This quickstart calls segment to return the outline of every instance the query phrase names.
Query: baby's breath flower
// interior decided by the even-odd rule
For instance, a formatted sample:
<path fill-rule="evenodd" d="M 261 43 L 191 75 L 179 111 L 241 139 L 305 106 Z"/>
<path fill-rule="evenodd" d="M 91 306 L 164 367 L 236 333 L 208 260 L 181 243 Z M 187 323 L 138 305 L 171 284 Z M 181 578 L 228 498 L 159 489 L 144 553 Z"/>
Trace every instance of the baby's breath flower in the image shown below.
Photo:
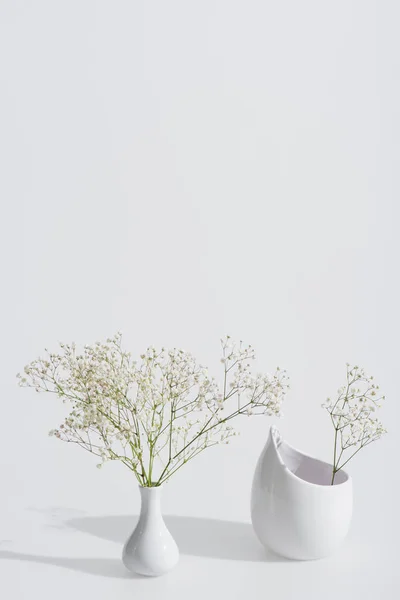
<path fill-rule="evenodd" d="M 255 358 L 253 347 L 234 343 L 229 336 L 222 340 L 223 381 L 221 386 L 191 354 L 181 349 L 157 349 L 150 345 L 140 356 L 140 361 L 132 360 L 131 354 L 122 349 L 120 331 L 115 336 L 85 347 L 80 355 L 75 344 L 60 344 L 61 354 L 46 352 L 46 358 L 35 360 L 24 368 L 24 377 L 18 374 L 19 386 L 32 387 L 38 392 L 51 392 L 72 406 L 70 412 L 58 429 L 52 429 L 48 435 L 77 444 L 100 458 L 99 469 L 106 461 L 119 460 L 133 472 L 142 486 L 158 485 L 165 481 L 181 467 L 205 449 L 219 443 L 227 443 L 236 433 L 230 425 L 231 418 L 240 415 L 264 414 L 279 416 L 281 404 L 288 388 L 288 378 L 285 371 L 277 370 L 275 374 L 252 374 L 248 361 Z"/>
<path fill-rule="evenodd" d="M 351 367 L 349 363 L 346 363 L 347 373 L 347 384 L 338 389 L 338 398 L 334 401 L 329 398 L 322 406 L 329 412 L 335 431 L 334 456 L 332 479 L 332 485 L 337 472 L 361 449 L 380 438 L 386 431 L 379 420 L 373 414 L 380 406 L 385 396 L 378 397 L 379 386 L 372 384 L 373 376 L 368 377 L 363 369 L 358 366 Z"/>

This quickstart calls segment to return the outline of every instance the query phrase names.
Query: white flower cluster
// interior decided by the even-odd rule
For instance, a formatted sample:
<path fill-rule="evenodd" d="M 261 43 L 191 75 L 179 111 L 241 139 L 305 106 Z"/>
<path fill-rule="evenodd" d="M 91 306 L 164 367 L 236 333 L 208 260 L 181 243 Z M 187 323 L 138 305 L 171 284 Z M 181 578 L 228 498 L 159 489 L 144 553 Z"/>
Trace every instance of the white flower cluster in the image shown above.
<path fill-rule="evenodd" d="M 274 375 L 251 375 L 249 361 L 255 358 L 252 348 L 233 344 L 229 337 L 222 340 L 224 372 L 222 389 L 205 368 L 198 364 L 191 354 L 179 349 L 166 350 L 149 347 L 137 363 L 121 346 L 121 333 L 103 343 L 84 347 L 83 353 L 79 354 L 74 344 L 61 344 L 61 354 L 47 353 L 46 358 L 39 358 L 26 367 L 23 375 L 18 375 L 21 385 L 35 388 L 37 392 L 53 393 L 71 404 L 71 410 L 64 423 L 49 433 L 64 441 L 75 443 L 100 457 L 102 463 L 108 460 L 120 460 L 134 472 L 140 484 L 145 486 L 160 485 L 184 464 L 208 447 L 221 443 L 229 443 L 229 438 L 236 434 L 229 422 L 234 416 L 257 414 L 280 415 L 280 408 L 288 386 L 286 372 L 278 370 Z M 231 402 L 235 396 L 236 402 L 233 408 Z"/>
<path fill-rule="evenodd" d="M 282 370 L 278 367 L 273 375 L 269 374 L 252 374 L 250 362 L 256 358 L 252 346 L 245 347 L 241 341 L 238 346 L 228 336 L 222 340 L 223 356 L 222 361 L 225 366 L 225 382 L 230 379 L 229 386 L 232 394 L 237 396 L 240 413 L 249 415 L 256 414 L 264 414 L 268 416 L 282 416 L 281 406 L 288 388 L 288 378 L 286 370 Z"/>
<path fill-rule="evenodd" d="M 375 415 L 376 410 L 380 408 L 385 396 L 381 395 L 379 386 L 375 384 L 373 376 L 367 376 L 364 370 L 358 366 L 347 365 L 346 385 L 338 389 L 336 400 L 329 399 L 321 406 L 326 409 L 330 415 L 335 430 L 334 457 L 332 483 L 334 482 L 335 474 L 361 449 L 380 438 L 387 431 Z"/>

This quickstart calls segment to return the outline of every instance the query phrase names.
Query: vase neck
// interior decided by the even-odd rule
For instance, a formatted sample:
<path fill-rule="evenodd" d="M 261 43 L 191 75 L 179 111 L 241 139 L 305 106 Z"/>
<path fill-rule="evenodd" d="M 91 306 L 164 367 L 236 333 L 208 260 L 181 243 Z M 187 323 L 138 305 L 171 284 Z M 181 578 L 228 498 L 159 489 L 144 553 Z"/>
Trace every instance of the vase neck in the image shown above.
<path fill-rule="evenodd" d="M 156 515 L 161 514 L 160 505 L 161 487 L 139 487 L 140 492 L 141 496 L 141 516 L 144 517 L 148 515 Z"/>

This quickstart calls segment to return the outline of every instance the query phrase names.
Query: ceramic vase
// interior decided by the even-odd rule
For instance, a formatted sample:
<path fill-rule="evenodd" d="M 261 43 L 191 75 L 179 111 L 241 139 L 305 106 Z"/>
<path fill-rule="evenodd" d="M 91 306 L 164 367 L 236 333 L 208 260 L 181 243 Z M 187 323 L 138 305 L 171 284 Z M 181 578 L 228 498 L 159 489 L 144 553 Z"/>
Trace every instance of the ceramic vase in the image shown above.
<path fill-rule="evenodd" d="M 348 474 L 342 470 L 336 474 L 334 484 L 331 485 L 332 465 L 306 455 L 292 447 L 282 439 L 277 429 L 272 427 L 266 444 L 258 461 L 253 481 L 251 500 L 251 514 L 253 527 L 257 536 L 262 544 L 276 553 L 290 559 L 303 560 L 318 559 L 328 555 L 335 551 L 345 539 L 350 525 L 352 513 L 352 481 Z"/>
<path fill-rule="evenodd" d="M 173 569 L 179 561 L 179 551 L 176 543 L 165 524 L 161 513 L 160 498 L 162 487 L 139 487 L 141 498 L 141 508 L 139 520 L 135 529 L 124 545 L 122 559 L 126 568 L 135 573 L 147 576 L 159 576 Z"/>

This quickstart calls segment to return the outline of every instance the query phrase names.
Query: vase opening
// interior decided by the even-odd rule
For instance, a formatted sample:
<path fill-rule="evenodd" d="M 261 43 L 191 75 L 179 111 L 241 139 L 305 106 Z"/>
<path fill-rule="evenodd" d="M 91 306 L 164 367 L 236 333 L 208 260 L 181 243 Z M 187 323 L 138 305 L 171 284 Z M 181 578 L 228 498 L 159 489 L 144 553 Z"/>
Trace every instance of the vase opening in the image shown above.
<path fill-rule="evenodd" d="M 277 451 L 281 461 L 291 473 L 300 479 L 311 484 L 331 487 L 332 473 L 332 465 L 323 461 L 308 456 L 296 450 L 280 439 L 276 444 Z M 345 471 L 341 470 L 336 473 L 333 486 L 336 486 L 344 483 L 350 478 Z"/>

